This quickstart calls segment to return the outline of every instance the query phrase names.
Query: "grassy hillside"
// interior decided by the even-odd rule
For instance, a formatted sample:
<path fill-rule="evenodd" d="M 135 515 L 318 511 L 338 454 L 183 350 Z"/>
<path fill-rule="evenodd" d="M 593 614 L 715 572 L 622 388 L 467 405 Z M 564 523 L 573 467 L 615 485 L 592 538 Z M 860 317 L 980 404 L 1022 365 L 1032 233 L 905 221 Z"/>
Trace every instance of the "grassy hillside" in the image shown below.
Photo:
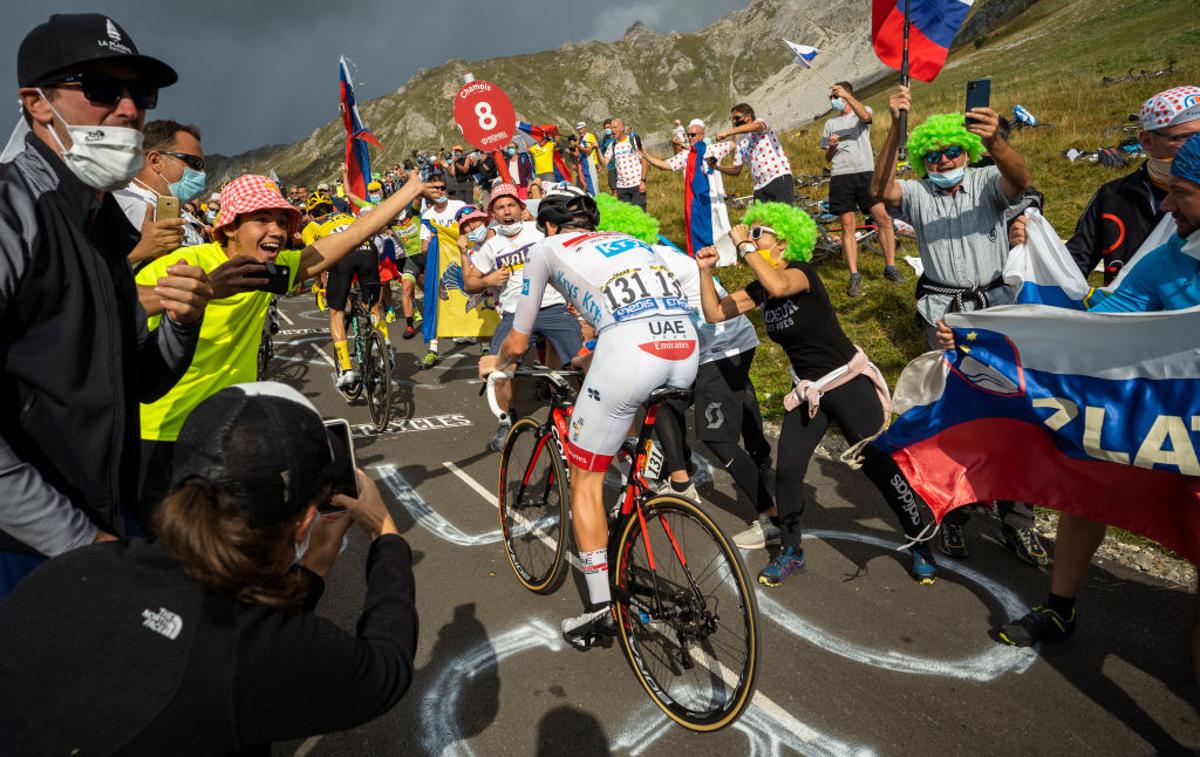
<path fill-rule="evenodd" d="M 1063 237 L 1069 235 L 1096 187 L 1125 173 L 1089 163 L 1067 161 L 1060 153 L 1072 146 L 1084 150 L 1118 143 L 1127 114 L 1138 112 L 1144 99 L 1163 89 L 1200 80 L 1200 25 L 1183 21 L 1195 17 L 1196 0 L 1149 0 L 1133 3 L 1123 0 L 1042 0 L 976 45 L 970 42 L 955 52 L 943 73 L 931 84 L 914 82 L 914 124 L 932 113 L 962 110 L 966 80 L 990 76 L 993 107 L 1008 115 L 1018 102 L 1054 127 L 1016 132 L 1012 143 L 1025 157 L 1047 202 L 1046 215 Z M 828 263 L 820 270 L 847 333 L 860 344 L 894 382 L 903 366 L 923 350 L 920 332 L 914 323 L 913 272 L 905 267 L 911 283 L 899 287 L 881 279 L 883 260 L 873 256 L 860 259 L 866 295 L 852 301 L 844 295 L 849 278 L 843 262 Z M 781 415 L 781 396 L 789 389 L 785 358 L 776 346 L 765 342 L 755 365 L 755 378 L 768 415 Z M 683 239 L 680 178 L 655 171 L 650 184 L 650 209 L 663 220 L 664 233 L 676 240 Z M 783 137 L 796 174 L 815 174 L 824 165 L 819 149 L 820 122 Z M 879 116 L 872 136 L 878 148 L 890 122 L 885 97 L 897 81 L 893 76 L 860 93 Z M 1175 59 L 1175 75 L 1101 87 L 1102 76 L 1123 76 L 1127 69 L 1159 70 L 1170 60 Z M 721 273 L 727 286 L 740 286 L 750 274 L 741 267 Z M 743 195 L 751 190 L 744 176 L 726 183 L 728 193 Z M 900 250 L 899 255 L 916 255 L 912 246 Z"/>

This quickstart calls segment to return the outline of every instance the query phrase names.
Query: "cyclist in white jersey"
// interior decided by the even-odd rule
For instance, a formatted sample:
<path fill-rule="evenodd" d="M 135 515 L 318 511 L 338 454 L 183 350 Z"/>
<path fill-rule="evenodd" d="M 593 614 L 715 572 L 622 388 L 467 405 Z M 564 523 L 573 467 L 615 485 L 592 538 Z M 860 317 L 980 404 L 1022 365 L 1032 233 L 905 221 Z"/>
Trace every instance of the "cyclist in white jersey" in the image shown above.
<path fill-rule="evenodd" d="M 580 189 L 569 186 L 546 195 L 538 207 L 537 225 L 548 237 L 530 251 L 512 330 L 501 346 L 495 369 L 506 370 L 525 353 L 546 285 L 560 292 L 598 332 L 596 350 L 573 412 L 567 455 L 571 468 L 572 520 L 590 600 L 584 614 L 564 620 L 561 627 L 567 640 L 576 644 L 590 636 L 614 632 L 607 564 L 607 522 L 603 499 L 603 476 L 611 460 L 626 437 L 634 416 L 653 390 L 664 385 L 679 388 L 692 386 L 698 366 L 697 334 L 689 317 L 688 301 L 673 273 L 651 246 L 627 234 L 595 232 L 600 213 L 593 198 Z"/>

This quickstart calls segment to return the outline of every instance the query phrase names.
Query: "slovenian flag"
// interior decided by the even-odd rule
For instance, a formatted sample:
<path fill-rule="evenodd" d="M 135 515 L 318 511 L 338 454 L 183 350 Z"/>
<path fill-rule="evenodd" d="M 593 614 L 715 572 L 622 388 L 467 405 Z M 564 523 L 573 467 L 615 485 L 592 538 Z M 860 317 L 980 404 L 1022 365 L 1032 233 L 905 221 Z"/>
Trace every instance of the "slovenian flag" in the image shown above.
<path fill-rule="evenodd" d="M 1141 533 L 1200 564 L 1200 462 L 1197 457 L 1200 398 L 1200 349 L 1194 337 L 1200 328 L 1200 307 L 1179 311 L 1140 313 L 1092 313 L 1047 306 L 1006 305 L 968 313 L 948 313 L 944 320 L 955 331 L 957 350 L 927 353 L 907 366 L 898 381 L 893 404 L 900 417 L 872 443 L 891 456 L 940 520 L 948 511 L 965 504 L 996 499 L 1030 502 Z"/>
<path fill-rule="evenodd" d="M 694 257 L 699 249 L 711 245 L 723 234 L 728 233 L 729 223 L 724 198 L 724 189 L 720 175 L 706 165 L 705 159 L 710 146 L 702 140 L 689 148 L 684 178 L 685 199 L 684 206 L 685 226 L 688 231 L 686 242 L 688 254 Z"/>
<path fill-rule="evenodd" d="M 908 2 L 908 18 L 910 22 L 909 63 L 911 76 L 928 83 L 938 75 L 946 60 L 949 49 L 974 0 L 873 0 L 872 25 L 872 39 L 877 56 L 887 66 L 900 71 L 903 49 L 904 8 Z"/>
<path fill-rule="evenodd" d="M 802 65 L 808 68 L 812 68 L 812 61 L 819 52 L 818 48 L 798 44 L 786 39 L 782 40 L 786 43 L 796 56 L 795 61 L 798 65 Z"/>
<path fill-rule="evenodd" d="M 346 142 L 344 160 L 347 168 L 350 185 L 346 190 L 361 198 L 367 198 L 367 184 L 371 176 L 368 143 L 382 147 L 377 138 L 363 125 L 357 109 L 352 80 L 346 58 L 342 55 L 339 64 L 340 88 L 340 108 L 346 133 Z"/>

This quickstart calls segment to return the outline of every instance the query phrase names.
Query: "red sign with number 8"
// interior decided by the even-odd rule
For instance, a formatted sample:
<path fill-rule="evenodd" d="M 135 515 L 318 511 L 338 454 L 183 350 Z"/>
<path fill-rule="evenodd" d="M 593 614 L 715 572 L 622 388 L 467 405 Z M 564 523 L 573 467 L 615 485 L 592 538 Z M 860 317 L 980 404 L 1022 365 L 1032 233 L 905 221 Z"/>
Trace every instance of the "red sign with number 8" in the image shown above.
<path fill-rule="evenodd" d="M 503 149 L 514 138 L 516 126 L 516 114 L 511 101 L 501 88 L 485 80 L 475 80 L 464 85 L 456 94 L 453 111 L 454 119 L 467 141 L 480 150 L 491 152 Z"/>

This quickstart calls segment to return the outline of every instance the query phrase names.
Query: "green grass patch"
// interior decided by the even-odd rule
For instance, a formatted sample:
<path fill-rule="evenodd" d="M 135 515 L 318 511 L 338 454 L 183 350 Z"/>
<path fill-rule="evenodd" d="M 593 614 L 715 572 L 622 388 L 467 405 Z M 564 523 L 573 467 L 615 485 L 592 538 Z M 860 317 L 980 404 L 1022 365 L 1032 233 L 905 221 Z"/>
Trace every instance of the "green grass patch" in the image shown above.
<path fill-rule="evenodd" d="M 1007 115 L 1019 103 L 1054 127 L 1016 132 L 1011 141 L 1032 169 L 1036 187 L 1046 195 L 1046 215 L 1062 237 L 1068 237 L 1097 187 L 1125 173 L 1088 163 L 1066 161 L 1061 152 L 1073 147 L 1083 150 L 1116 145 L 1122 138 L 1119 128 L 1153 93 L 1198 79 L 1194 51 L 1200 36 L 1195 26 L 1184 21 L 1195 16 L 1195 0 L 1153 0 L 1133 4 L 1125 0 L 1093 0 L 1084 4 L 1067 0 L 1041 0 L 1016 18 L 989 32 L 977 47 L 972 40 L 955 51 L 945 71 L 931 84 L 913 82 L 914 124 L 929 114 L 961 110 L 968 79 L 990 77 L 993 107 Z M 818 268 L 846 334 L 879 365 L 893 387 L 905 363 L 924 351 L 923 334 L 915 322 L 914 275 L 906 265 L 899 263 L 910 282 L 901 286 L 882 279 L 883 258 L 859 252 L 865 294 L 853 301 L 845 295 L 849 275 L 843 261 L 828 261 Z M 787 360 L 782 351 L 765 337 L 760 317 L 751 314 L 763 340 L 752 373 L 767 418 L 782 416 L 782 397 L 790 388 Z M 681 176 L 653 170 L 648 183 L 648 208 L 662 221 L 662 233 L 676 242 L 684 241 Z M 782 135 L 795 175 L 816 174 L 826 165 L 819 145 L 821 122 L 814 122 Z M 886 97 L 897 81 L 891 76 L 859 92 L 877 115 L 872 137 L 878 150 L 890 123 Z M 1170 59 L 1176 62 L 1173 76 L 1101 86 L 1101 78 L 1164 68 Z M 751 275 L 746 267 L 723 268 L 717 276 L 732 291 L 747 284 Z M 752 192 L 746 171 L 738 178 L 725 177 L 726 193 L 741 196 Z M 913 241 L 904 240 L 896 256 L 917 255 Z M 741 212 L 731 211 L 731 218 L 736 224 Z"/>

